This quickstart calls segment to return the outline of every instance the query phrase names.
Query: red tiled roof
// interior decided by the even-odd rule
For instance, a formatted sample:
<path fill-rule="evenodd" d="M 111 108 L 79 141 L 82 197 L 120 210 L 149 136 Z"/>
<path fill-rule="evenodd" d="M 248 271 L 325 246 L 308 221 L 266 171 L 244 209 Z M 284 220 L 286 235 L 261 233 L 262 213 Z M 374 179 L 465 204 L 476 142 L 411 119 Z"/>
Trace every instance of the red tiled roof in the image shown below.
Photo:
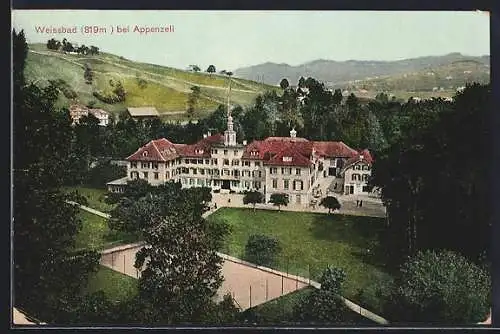
<path fill-rule="evenodd" d="M 124 160 L 131 161 L 165 161 L 170 160 L 177 157 L 178 153 L 173 143 L 164 138 L 160 138 L 162 139 L 153 140 L 149 142 L 140 148 L 134 153 Z"/>
<path fill-rule="evenodd" d="M 353 157 L 359 155 L 359 153 L 342 142 L 326 141 L 315 141 L 313 145 L 314 149 L 315 149 L 317 154 L 321 156 L 328 157 L 344 157 L 348 158 Z"/>
<path fill-rule="evenodd" d="M 242 159 L 264 160 L 264 164 L 288 166 L 308 166 L 310 163 L 310 157 L 312 153 L 312 143 L 306 139 L 302 138 L 278 137 L 269 137 L 262 141 L 254 141 L 245 148 Z M 292 158 L 292 161 L 283 161 L 284 156 Z M 257 155 L 252 155 L 252 152 L 257 152 Z"/>
<path fill-rule="evenodd" d="M 365 149 L 360 152 L 363 157 L 363 159 L 371 164 L 372 164 L 374 160 L 368 149 Z"/>
<path fill-rule="evenodd" d="M 188 145 L 186 144 L 179 144 L 175 143 L 173 144 L 175 149 L 178 153 L 180 156 L 184 156 L 184 151 Z"/>
<path fill-rule="evenodd" d="M 310 166 L 311 162 L 309 158 L 300 153 L 298 148 L 291 145 L 289 145 L 281 151 L 268 160 L 265 164 L 267 165 L 290 166 L 301 166 L 305 167 Z M 286 158 L 290 158 L 290 160 L 283 160 Z"/>
<path fill-rule="evenodd" d="M 211 148 L 213 145 L 222 144 L 224 141 L 224 134 L 216 134 L 211 136 L 206 137 L 194 144 L 190 145 L 185 145 L 182 149 L 182 155 L 189 157 L 211 157 Z M 204 150 L 202 154 L 196 152 L 200 150 Z"/>
<path fill-rule="evenodd" d="M 268 160 L 273 155 L 277 154 L 283 150 L 283 149 L 291 147 L 299 153 L 306 157 L 310 157 L 312 150 L 312 143 L 306 140 L 302 141 L 274 140 L 266 140 L 260 141 L 254 141 L 246 147 L 242 157 L 244 159 L 249 159 Z M 257 152 L 257 155 L 250 154 L 254 151 Z"/>
<path fill-rule="evenodd" d="M 211 151 L 211 145 L 223 143 L 224 137 L 221 133 L 204 138 L 195 144 L 190 145 L 173 143 L 164 138 L 153 140 L 149 142 L 140 148 L 133 154 L 125 159 L 129 161 L 165 161 L 174 159 L 180 156 L 193 157 L 210 157 Z M 203 150 L 203 154 L 195 153 L 199 150 Z M 146 155 L 143 154 L 147 151 Z"/>
<path fill-rule="evenodd" d="M 263 141 L 254 140 L 254 141 L 247 145 L 244 150 L 242 157 L 242 159 L 249 159 L 262 160 L 266 152 L 261 148 L 261 143 L 262 145 Z M 255 151 L 256 155 L 252 155 Z"/>
<path fill-rule="evenodd" d="M 154 146 L 158 149 L 162 156 L 165 160 L 170 160 L 178 157 L 179 153 L 176 148 L 175 145 L 166 139 L 165 138 L 161 138 L 153 141 Z"/>
<path fill-rule="evenodd" d="M 280 137 L 269 137 L 261 141 L 256 140 L 245 147 L 242 159 L 263 160 L 265 164 L 273 165 L 292 166 L 308 166 L 314 149 L 320 156 L 333 157 L 341 157 L 352 158 L 346 163 L 349 164 L 356 162 L 360 155 L 363 155 L 365 160 L 370 164 L 373 160 L 368 150 L 357 152 L 341 142 L 326 142 L 322 141 L 318 142 L 309 141 L 304 138 Z M 133 154 L 126 158 L 126 160 L 143 161 L 166 161 L 180 157 L 195 157 L 206 158 L 211 156 L 211 146 L 223 144 L 224 140 L 224 134 L 216 134 L 204 138 L 194 144 L 189 145 L 173 143 L 164 138 L 153 140 L 141 147 Z M 283 157 L 290 157 L 292 161 L 283 161 Z M 255 151 L 256 155 L 250 154 Z"/>
<path fill-rule="evenodd" d="M 297 153 L 306 159 L 308 164 L 314 148 L 318 155 L 325 157 L 341 157 L 350 158 L 358 156 L 360 153 L 341 142 L 319 141 L 309 141 L 304 138 L 280 137 L 269 137 L 262 141 L 255 141 L 249 144 L 246 148 L 243 155 L 243 159 L 252 159 L 268 161 L 272 164 L 276 164 L 279 162 L 272 157 L 279 155 L 277 154 L 286 149 L 288 153 L 296 156 L 295 153 Z M 305 164 L 304 160 L 301 158 L 299 164 Z M 256 151 L 258 155 L 252 155 L 252 151 Z M 297 156 L 295 160 L 299 161 Z M 282 165 L 285 162 L 281 161 Z M 287 166 L 289 163 L 285 163 Z"/>
<path fill-rule="evenodd" d="M 371 155 L 367 149 L 365 149 L 357 153 L 357 155 L 347 160 L 342 170 L 344 171 L 351 166 L 357 163 L 362 162 L 366 163 L 370 166 L 374 161 Z"/>

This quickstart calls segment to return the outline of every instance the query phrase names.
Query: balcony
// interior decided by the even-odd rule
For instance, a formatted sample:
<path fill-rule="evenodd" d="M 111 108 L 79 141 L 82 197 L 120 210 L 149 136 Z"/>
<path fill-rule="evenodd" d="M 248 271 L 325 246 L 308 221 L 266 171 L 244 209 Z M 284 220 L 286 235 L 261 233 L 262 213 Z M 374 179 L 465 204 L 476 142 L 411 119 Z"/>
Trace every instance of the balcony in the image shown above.
<path fill-rule="evenodd" d="M 241 179 L 241 177 L 240 175 L 236 176 L 232 175 L 211 175 L 210 177 L 211 179 L 228 180 L 237 180 Z"/>

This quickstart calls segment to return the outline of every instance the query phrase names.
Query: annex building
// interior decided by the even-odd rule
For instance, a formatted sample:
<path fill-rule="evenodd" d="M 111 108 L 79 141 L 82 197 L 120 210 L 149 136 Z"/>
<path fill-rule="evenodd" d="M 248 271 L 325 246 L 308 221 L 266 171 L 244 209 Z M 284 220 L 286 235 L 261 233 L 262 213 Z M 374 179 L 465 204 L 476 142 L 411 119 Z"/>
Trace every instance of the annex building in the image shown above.
<path fill-rule="evenodd" d="M 272 193 L 286 193 L 289 197 L 290 203 L 309 205 L 313 199 L 325 196 L 329 192 L 345 194 L 369 194 L 367 182 L 371 172 L 372 158 L 368 150 L 356 151 L 342 142 L 326 141 L 312 141 L 296 136 L 296 131 L 292 129 L 289 137 L 269 137 L 263 140 L 256 140 L 250 143 L 237 143 L 231 114 L 228 118 L 227 129 L 224 133 L 215 134 L 207 133 L 196 143 L 192 145 L 173 143 L 164 138 L 150 141 L 127 158 L 127 177 L 107 183 L 110 192 L 123 192 L 129 180 L 144 179 L 155 186 L 169 181 L 180 182 L 183 187 L 209 187 L 216 192 L 239 193 L 250 190 L 257 190 L 263 193 L 267 203 Z"/>

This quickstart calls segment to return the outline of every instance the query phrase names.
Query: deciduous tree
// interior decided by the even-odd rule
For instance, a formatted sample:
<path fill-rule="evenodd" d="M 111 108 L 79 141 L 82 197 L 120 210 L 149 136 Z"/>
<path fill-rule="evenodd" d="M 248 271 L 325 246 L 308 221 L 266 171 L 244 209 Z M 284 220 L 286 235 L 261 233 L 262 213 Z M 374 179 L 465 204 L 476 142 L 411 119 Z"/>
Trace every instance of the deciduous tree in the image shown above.
<path fill-rule="evenodd" d="M 191 87 L 191 92 L 188 97 L 188 105 L 187 112 L 188 116 L 190 119 L 195 115 L 196 109 L 201 93 L 200 87 L 196 86 L 192 86 L 194 87 Z"/>
<path fill-rule="evenodd" d="M 249 237 L 247 243 L 245 247 L 245 259 L 251 262 L 259 265 L 268 266 L 272 264 L 277 254 L 281 251 L 281 247 L 279 243 L 278 239 L 261 234 L 254 234 Z"/>
<path fill-rule="evenodd" d="M 83 224 L 77 216 L 79 209 L 66 202 L 67 199 L 74 199 L 59 190 L 66 172 L 72 134 L 70 119 L 66 113 L 56 109 L 54 105 L 58 95 L 56 87 L 49 86 L 42 90 L 32 84 L 25 86 L 23 73 L 15 72 L 14 77 L 14 179 L 14 267 L 14 291 L 16 304 L 31 312 L 43 321 L 49 323 L 57 319 L 57 309 L 64 303 L 71 302 L 74 296 L 79 294 L 86 281 L 89 274 L 97 269 L 99 256 L 96 252 L 74 250 L 76 236 Z M 24 67 L 28 47 L 25 41 L 23 32 L 19 33 L 13 31 L 13 53 L 14 71 L 21 71 Z"/>
<path fill-rule="evenodd" d="M 285 90 L 290 86 L 288 80 L 285 78 L 283 78 L 280 82 L 280 87 L 284 90 Z"/>
<path fill-rule="evenodd" d="M 92 69 L 89 64 L 85 64 L 84 75 L 84 77 L 86 84 L 92 84 L 94 74 L 92 70 Z"/>
<path fill-rule="evenodd" d="M 269 203 L 271 203 L 275 206 L 278 206 L 279 211 L 281 210 L 281 206 L 287 206 L 289 202 L 289 198 L 287 194 L 283 193 L 275 193 L 271 194 Z"/>
<path fill-rule="evenodd" d="M 264 200 L 264 196 L 261 192 L 257 191 L 250 191 L 246 193 L 243 198 L 243 202 L 245 205 L 248 204 L 252 204 L 253 206 L 254 212 L 255 210 L 255 205 L 258 203 L 262 203 Z"/>
<path fill-rule="evenodd" d="M 329 196 L 325 197 L 321 200 L 320 205 L 328 209 L 329 211 L 330 214 L 331 212 L 331 210 L 338 210 L 342 207 L 341 206 L 337 198 L 332 196 Z"/>
<path fill-rule="evenodd" d="M 397 278 L 388 310 L 399 322 L 420 322 L 428 324 L 441 324 L 452 325 L 473 324 L 485 319 L 491 306 L 491 282 L 488 273 L 458 254 L 448 251 L 427 251 L 418 253 L 407 261 L 401 268 L 399 277 Z"/>
<path fill-rule="evenodd" d="M 451 104 L 438 99 L 403 106 L 402 111 L 409 116 L 401 124 L 401 138 L 376 160 L 372 172 L 372 184 L 382 188 L 382 197 L 387 206 L 389 231 L 385 234 L 388 239 L 386 244 L 391 245 L 394 254 L 406 255 L 413 255 L 419 250 L 443 248 L 458 252 L 473 261 L 482 261 L 482 256 L 489 256 L 491 223 L 490 212 L 487 207 L 489 186 L 487 170 L 489 165 L 487 152 L 491 146 L 487 113 L 491 91 L 489 86 L 471 85 L 458 95 Z M 431 166 L 440 165 L 438 171 Z M 477 147 L 486 148 L 478 152 Z"/>
<path fill-rule="evenodd" d="M 337 324 L 345 321 L 344 316 L 346 311 L 346 307 L 342 299 L 343 289 L 343 285 L 346 278 L 345 272 L 341 269 L 330 266 L 323 272 L 320 282 L 321 288 L 314 291 L 299 301 L 294 311 L 296 319 L 303 323 L 327 325 L 328 324 Z"/>
<path fill-rule="evenodd" d="M 213 304 L 215 295 L 222 282 L 221 270 L 222 260 L 217 254 L 215 246 L 220 242 L 213 242 L 213 238 L 219 240 L 223 239 L 224 235 L 217 235 L 213 230 L 209 230 L 208 224 L 201 216 L 201 211 L 193 210 L 193 205 L 185 205 L 199 197 L 201 193 L 192 195 L 174 205 L 175 207 L 159 216 L 152 217 L 151 224 L 143 232 L 147 246 L 141 249 L 137 255 L 135 266 L 139 268 L 145 267 L 139 280 L 139 288 L 141 299 L 147 306 L 143 315 L 144 321 L 153 324 L 190 324 L 203 322 L 206 313 L 210 312 Z M 194 204 L 194 208 L 204 205 L 201 201 Z"/>
<path fill-rule="evenodd" d="M 206 71 L 208 73 L 215 73 L 216 71 L 216 67 L 213 65 L 209 65 Z"/>

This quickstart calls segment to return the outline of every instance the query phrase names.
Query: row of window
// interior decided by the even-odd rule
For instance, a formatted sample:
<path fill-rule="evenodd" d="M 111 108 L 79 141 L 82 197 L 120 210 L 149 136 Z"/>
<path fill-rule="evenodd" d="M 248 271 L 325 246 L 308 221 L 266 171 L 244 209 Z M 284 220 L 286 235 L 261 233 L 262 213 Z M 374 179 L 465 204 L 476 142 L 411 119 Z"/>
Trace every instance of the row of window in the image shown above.
<path fill-rule="evenodd" d="M 369 175 L 367 174 L 352 174 L 352 181 L 359 181 L 357 180 L 362 181 L 360 180 L 364 181 L 367 181 L 369 179 Z"/>
<path fill-rule="evenodd" d="M 219 176 L 221 175 L 221 171 L 217 169 L 213 169 L 193 168 L 182 167 L 172 171 L 172 175 L 182 174 L 203 175 L 208 175 Z M 222 175 L 226 176 L 243 177 L 262 178 L 262 171 L 237 170 L 223 169 L 222 171 Z M 131 179 L 138 178 L 140 173 L 136 171 L 132 171 L 130 174 Z M 142 172 L 142 177 L 148 180 L 149 176 L 149 172 Z M 159 172 L 153 172 L 152 174 L 154 179 L 159 179 Z M 358 174 L 353 174 L 353 180 L 357 180 L 360 175 Z M 170 179 L 170 171 L 166 171 L 166 179 Z M 300 174 L 300 169 L 297 169 L 299 172 L 297 175 L 301 175 Z M 363 181 L 365 176 L 367 177 L 369 175 L 363 175 Z M 284 173 L 284 175 L 289 175 L 291 174 Z M 285 189 L 289 189 L 286 186 Z"/>
<path fill-rule="evenodd" d="M 183 174 L 202 175 L 209 175 L 220 176 L 221 172 L 217 169 L 186 168 L 184 167 L 176 172 L 176 170 L 172 171 L 172 176 L 179 173 Z M 243 177 L 262 177 L 262 171 L 254 171 L 242 170 L 244 171 L 224 169 L 222 171 L 222 175 L 226 176 Z M 352 174 L 351 178 L 353 182 L 354 181 L 368 181 L 370 176 L 367 174 Z M 130 173 L 130 179 L 139 178 L 139 172 L 134 171 Z M 289 189 L 289 180 L 283 180 L 283 189 Z M 158 180 L 159 178 L 159 172 L 152 172 L 153 179 Z M 300 190 L 304 190 L 303 189 L 303 181 L 294 181 L 294 190 L 299 190 L 295 188 L 295 182 L 300 182 Z M 148 180 L 149 176 L 149 172 L 142 172 L 142 177 Z M 273 179 L 273 188 L 277 188 L 278 179 Z M 170 177 L 170 172 L 167 170 L 165 176 L 168 180 Z M 313 183 L 315 179 L 311 179 L 311 183 Z M 291 175 L 285 173 L 281 172 L 285 175 Z M 277 174 L 275 170 L 275 172 L 270 174 Z M 299 171 L 301 169 L 296 169 Z"/>
<path fill-rule="evenodd" d="M 130 174 L 130 178 L 133 179 L 138 179 L 140 174 L 138 173 L 140 172 L 131 172 Z M 147 172 L 142 172 L 142 178 L 147 179 L 149 178 L 149 173 Z M 159 178 L 159 173 L 157 172 L 153 172 L 153 178 L 156 180 L 160 179 Z"/>
<path fill-rule="evenodd" d="M 231 163 L 229 159 L 223 159 L 223 165 L 227 166 L 231 165 L 232 166 L 239 166 L 240 164 L 240 160 L 236 159 L 232 159 Z M 250 167 L 251 166 L 251 162 L 249 161 L 242 161 L 242 166 Z M 259 167 L 261 166 L 261 162 L 259 161 L 254 161 L 254 165 L 255 167 Z"/>
<path fill-rule="evenodd" d="M 223 150 L 223 154 L 227 156 L 229 154 L 229 150 L 225 149 Z M 218 154 L 218 149 L 212 149 L 211 152 L 213 154 Z M 238 150 L 233 150 L 233 152 L 234 156 L 238 156 L 239 152 Z"/>
<path fill-rule="evenodd" d="M 160 167 L 159 166 L 158 162 L 140 162 L 140 165 L 142 169 L 149 169 L 149 168 L 153 169 L 157 169 Z M 178 161 L 174 160 L 169 161 L 165 162 L 167 168 L 168 167 L 174 166 L 179 163 L 180 163 L 180 158 Z M 139 163 L 136 161 L 134 161 L 130 163 L 131 168 L 138 168 Z"/>
<path fill-rule="evenodd" d="M 193 185 L 212 187 L 210 186 L 218 187 L 222 185 L 222 182 L 218 180 L 202 179 L 185 178 L 181 178 L 181 183 L 185 185 L 195 186 Z M 242 185 L 243 185 L 244 188 L 248 189 L 253 188 L 259 190 L 262 186 L 260 181 L 244 181 Z M 232 181 L 231 186 L 234 187 L 238 187 L 240 184 L 236 181 Z"/>
<path fill-rule="evenodd" d="M 205 163 L 207 165 L 217 165 L 218 161 L 217 159 L 184 159 L 184 164 L 201 164 Z M 141 162 L 140 165 L 142 169 L 158 169 L 158 162 Z M 223 159 L 223 166 L 240 166 L 240 160 L 234 158 L 231 162 L 229 159 Z M 281 168 L 281 175 L 292 175 L 293 168 Z M 251 161 L 246 160 L 241 162 L 243 167 L 252 167 Z M 166 161 L 166 167 L 170 167 L 176 165 L 176 160 Z M 272 167 L 270 170 L 270 174 L 278 174 L 278 168 Z M 253 161 L 253 167 L 261 167 L 261 162 L 259 161 Z M 138 168 L 138 162 L 131 162 L 131 168 Z M 295 175 L 301 175 L 301 168 L 295 168 Z"/>
<path fill-rule="evenodd" d="M 281 174 L 284 175 L 292 175 L 293 168 L 281 168 Z M 274 167 L 270 168 L 270 173 L 271 175 L 276 174 L 278 174 L 278 168 Z M 299 168 L 295 168 L 295 175 L 301 175 L 301 169 Z"/>
<path fill-rule="evenodd" d="M 184 164 L 198 164 L 215 165 L 219 164 L 217 159 L 184 159 Z M 154 169 L 158 169 L 158 162 L 141 162 L 141 168 L 145 169 L 150 168 Z M 223 165 L 228 166 L 240 166 L 240 159 L 234 159 L 230 161 L 229 159 L 223 159 Z M 352 167 L 355 170 L 364 170 L 368 171 L 371 170 L 371 166 L 358 164 Z M 281 174 L 286 175 L 292 175 L 292 168 L 281 168 Z M 180 159 L 176 160 L 168 161 L 166 163 L 166 167 L 174 166 L 176 163 L 180 163 Z M 246 160 L 241 162 L 243 166 L 251 167 L 251 161 Z M 274 167 L 270 169 L 270 174 L 278 174 L 278 168 Z M 131 168 L 137 168 L 139 162 L 131 162 Z M 295 175 L 301 175 L 301 169 L 296 167 L 295 171 Z M 258 167 L 262 166 L 260 161 L 254 161 L 254 166 Z"/>
<path fill-rule="evenodd" d="M 304 189 L 304 185 L 303 181 L 299 180 L 294 180 L 292 183 L 292 189 L 295 190 L 302 190 Z M 290 187 L 290 180 L 283 180 L 283 189 L 289 189 Z M 277 189 L 278 187 L 278 179 L 272 179 L 272 187 L 273 189 Z"/>
<path fill-rule="evenodd" d="M 210 175 L 219 176 L 221 175 L 221 171 L 217 169 L 213 169 L 191 168 L 184 167 L 179 170 L 179 173 L 183 174 L 202 175 Z M 237 177 L 241 176 L 244 177 L 250 177 L 254 178 L 255 177 L 262 178 L 262 171 L 237 170 L 223 169 L 222 171 L 222 175 L 229 176 L 229 175 Z"/>
<path fill-rule="evenodd" d="M 368 171 L 372 168 L 369 167 L 371 166 L 358 164 L 354 166 L 353 169 L 356 170 L 366 170 Z"/>
<path fill-rule="evenodd" d="M 142 172 L 140 175 L 140 173 L 136 171 L 132 171 L 131 173 L 130 171 L 130 178 L 133 179 L 139 179 L 141 174 L 143 179 L 149 179 L 150 172 Z M 171 171 L 173 172 L 167 171 L 165 173 L 165 177 L 166 179 L 170 179 L 171 176 L 174 176 L 178 174 L 176 170 Z M 153 172 L 152 175 L 154 180 L 158 180 L 159 178 L 159 172 Z"/>
<path fill-rule="evenodd" d="M 304 185 L 303 181 L 299 180 L 294 180 L 292 183 L 292 190 L 304 190 Z M 244 187 L 249 188 L 251 183 L 255 189 L 260 189 L 261 183 L 260 181 L 244 181 Z M 352 174 L 352 181 L 356 181 L 360 180 L 367 181 L 369 177 L 369 175 Z M 197 179 L 197 184 L 211 186 L 211 180 Z M 287 190 L 290 189 L 290 180 L 283 180 L 283 189 Z M 131 172 L 130 175 L 131 179 L 139 179 L 139 172 Z M 272 179 L 272 188 L 277 190 L 278 186 L 278 179 Z M 183 178 L 183 183 L 189 182 L 189 185 L 194 185 L 195 179 L 190 179 Z M 158 181 L 159 177 L 159 172 L 153 172 L 153 179 Z M 149 179 L 149 173 L 147 172 L 142 172 L 143 179 Z M 218 186 L 219 181 L 214 179 L 214 186 Z M 166 174 L 166 179 L 170 179 L 170 174 L 168 171 Z M 223 170 L 228 173 L 223 175 L 229 175 L 229 170 Z M 232 181 L 236 182 L 237 185 L 237 181 Z M 230 174 L 233 175 L 233 173 Z"/>
<path fill-rule="evenodd" d="M 184 159 L 185 164 L 202 164 L 204 163 L 208 165 L 217 165 L 218 161 L 218 159 Z M 240 160 L 238 159 L 228 160 L 230 159 L 223 159 L 223 165 L 230 166 L 228 165 L 235 166 L 239 166 L 240 164 Z M 251 161 L 241 161 L 241 165 L 249 167 L 252 166 Z M 262 166 L 260 161 L 254 161 L 253 166 L 258 167 Z"/>
<path fill-rule="evenodd" d="M 187 164 L 202 164 L 204 163 L 208 165 L 217 165 L 217 159 L 184 159 L 184 163 Z"/>

